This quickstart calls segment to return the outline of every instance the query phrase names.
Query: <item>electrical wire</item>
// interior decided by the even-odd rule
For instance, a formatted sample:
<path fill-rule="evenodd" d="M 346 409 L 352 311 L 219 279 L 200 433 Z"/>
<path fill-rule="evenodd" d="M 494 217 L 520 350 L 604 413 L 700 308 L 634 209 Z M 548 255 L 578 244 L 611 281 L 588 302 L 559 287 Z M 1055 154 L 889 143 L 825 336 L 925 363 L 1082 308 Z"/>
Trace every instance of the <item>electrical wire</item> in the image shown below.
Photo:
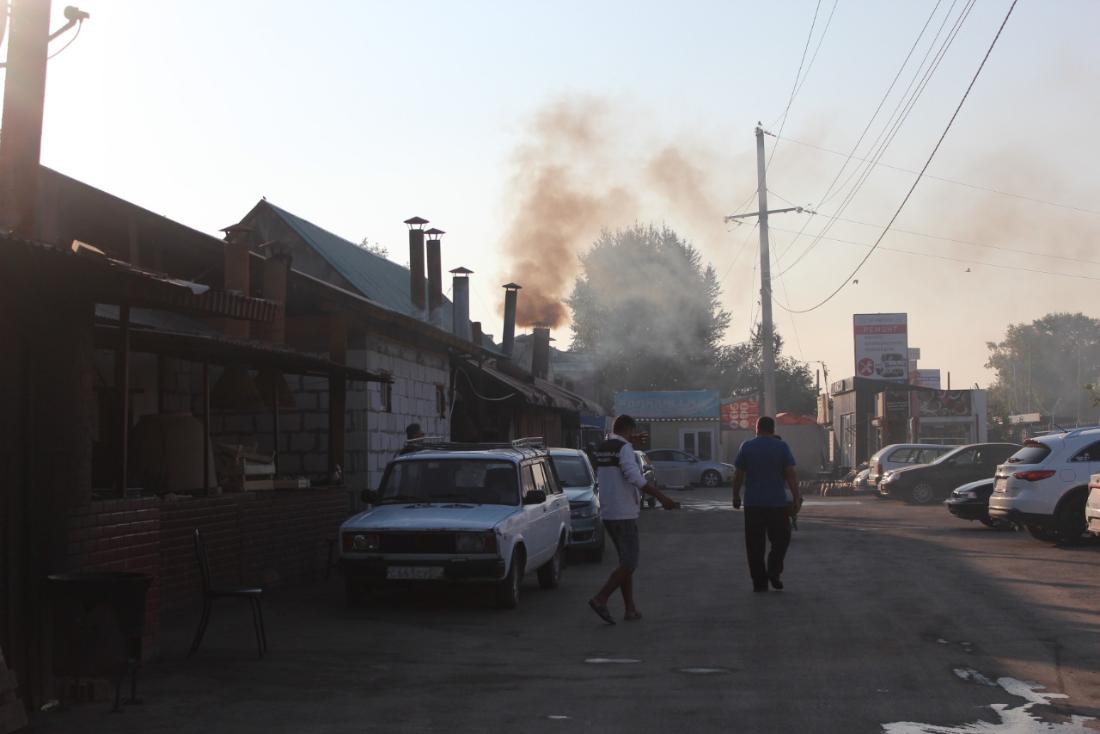
<path fill-rule="evenodd" d="M 1079 273 L 1065 273 L 1002 263 L 994 263 L 978 260 L 973 260 L 926 252 L 883 246 L 879 246 L 880 250 L 965 264 L 1026 272 L 1051 276 L 1096 281 L 1100 281 L 1100 276 L 1092 276 Z M 834 237 L 825 237 L 830 241 L 864 247 L 874 247 L 874 243 L 857 241 Z M 792 232 L 794 230 L 779 230 Z"/>
<path fill-rule="evenodd" d="M 77 25 L 75 34 L 59 49 L 47 57 L 47 61 L 53 59 L 59 55 L 72 45 L 79 36 L 83 25 L 83 21 L 80 21 Z"/>
<path fill-rule="evenodd" d="M 818 42 L 808 64 L 805 72 L 796 90 L 796 94 L 800 92 L 802 87 L 807 79 L 821 49 L 825 37 L 829 29 L 836 10 L 840 0 L 834 0 L 833 4 L 821 34 L 818 39 Z"/>
<path fill-rule="evenodd" d="M 967 0 L 966 4 L 955 21 L 945 40 L 941 44 L 930 65 L 925 69 L 931 50 L 939 39 L 954 7 L 953 3 L 909 83 L 883 128 L 872 144 L 872 160 L 880 160 L 911 113 L 913 108 L 961 30 L 962 26 L 977 0 Z M 857 166 L 836 191 L 839 192 L 847 188 L 853 177 L 858 176 L 856 183 L 849 188 L 837 210 L 838 214 L 844 212 L 863 188 L 873 170 L 873 165 Z M 783 272 L 787 272 L 804 259 L 820 242 L 822 237 L 830 231 L 836 222 L 835 217 L 830 219 L 796 260 L 788 265 Z M 821 198 L 821 203 L 828 201 L 832 196 L 828 195 Z M 920 79 L 915 91 L 912 86 Z"/>
<path fill-rule="evenodd" d="M 1093 215 L 1100 215 L 1100 210 L 1092 209 L 1054 201 L 1024 194 L 1015 193 L 951 178 L 926 174 L 924 178 L 982 191 L 1003 196 Z M 798 145 L 840 156 L 846 156 L 844 152 L 789 137 L 783 137 L 785 141 Z M 911 174 L 917 174 L 916 170 L 880 162 L 873 162 L 874 166 Z M 870 159 L 855 158 L 860 161 L 871 163 Z"/>
<path fill-rule="evenodd" d="M 793 309 L 782 303 L 775 301 L 784 310 L 794 313 L 807 313 L 815 310 L 832 300 L 859 271 L 875 252 L 906 205 L 919 184 L 924 173 L 931 164 L 955 122 L 987 62 L 1016 6 L 1018 0 L 1012 1 L 997 31 L 964 93 L 943 131 L 909 189 L 871 248 L 851 272 L 829 295 L 811 307 L 803 309 Z"/>
<path fill-rule="evenodd" d="M 516 396 L 516 392 L 509 393 L 508 395 L 500 397 L 490 397 L 482 395 L 478 392 L 472 380 L 464 370 L 460 368 L 457 371 L 463 375 L 470 387 L 471 392 L 477 397 L 482 400 L 491 401 L 503 401 L 508 400 Z"/>
<path fill-rule="evenodd" d="M 779 130 L 781 134 L 786 122 L 791 107 L 800 87 L 800 80 L 818 17 L 822 0 L 817 0 L 810 28 L 804 46 L 799 64 L 791 91 L 779 125 Z M 769 168 L 779 141 L 777 136 L 769 154 L 765 166 L 766 172 Z"/>

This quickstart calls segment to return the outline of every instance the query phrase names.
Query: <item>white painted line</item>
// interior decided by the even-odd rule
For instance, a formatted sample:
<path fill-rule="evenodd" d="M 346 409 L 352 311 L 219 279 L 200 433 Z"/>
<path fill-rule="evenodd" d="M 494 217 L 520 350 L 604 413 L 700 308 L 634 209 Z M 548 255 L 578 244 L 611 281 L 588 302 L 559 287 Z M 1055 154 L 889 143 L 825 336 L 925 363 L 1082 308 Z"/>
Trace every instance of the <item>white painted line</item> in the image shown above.
<path fill-rule="evenodd" d="M 642 662 L 641 660 L 630 658 L 615 658 L 595 657 L 593 658 L 587 658 L 584 662 L 588 664 L 637 664 Z"/>

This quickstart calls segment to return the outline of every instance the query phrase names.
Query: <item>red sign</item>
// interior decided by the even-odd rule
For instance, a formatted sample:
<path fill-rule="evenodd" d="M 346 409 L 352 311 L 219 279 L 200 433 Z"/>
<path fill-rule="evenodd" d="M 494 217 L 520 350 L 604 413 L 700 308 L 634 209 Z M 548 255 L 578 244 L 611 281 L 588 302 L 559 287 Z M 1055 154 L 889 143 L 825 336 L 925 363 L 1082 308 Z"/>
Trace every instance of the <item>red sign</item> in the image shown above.
<path fill-rule="evenodd" d="M 728 430 L 742 429 L 747 430 L 754 430 L 760 414 L 758 398 L 736 398 L 721 402 L 721 424 L 723 429 Z"/>
<path fill-rule="evenodd" d="M 875 361 L 870 358 L 865 358 L 860 360 L 857 366 L 857 372 L 860 377 L 873 377 L 875 373 Z"/>

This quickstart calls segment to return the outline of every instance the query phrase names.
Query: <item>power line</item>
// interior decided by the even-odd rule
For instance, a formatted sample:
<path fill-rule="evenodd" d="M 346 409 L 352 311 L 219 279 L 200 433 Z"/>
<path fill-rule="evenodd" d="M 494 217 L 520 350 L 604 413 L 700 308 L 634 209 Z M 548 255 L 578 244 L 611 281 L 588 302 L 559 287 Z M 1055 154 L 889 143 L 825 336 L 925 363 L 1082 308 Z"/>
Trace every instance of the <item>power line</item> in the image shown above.
<path fill-rule="evenodd" d="M 802 73 L 806 58 L 813 36 L 814 29 L 816 25 L 821 5 L 821 0 L 817 0 L 811 24 L 802 53 L 795 79 L 785 108 L 783 113 L 779 127 L 780 135 L 786 122 L 790 109 L 799 90 Z M 778 144 L 779 138 L 777 136 L 768 157 L 765 170 L 769 167 Z"/>
<path fill-rule="evenodd" d="M 779 303 L 782 309 L 796 313 L 807 313 L 815 310 L 832 300 L 859 271 L 879 246 L 902 211 L 916 189 L 924 173 L 928 169 L 963 107 L 987 62 L 1019 0 L 1013 0 L 1004 18 L 956 108 L 923 166 L 904 197 L 871 248 L 851 272 L 831 293 L 818 303 L 806 309 L 791 309 L 787 305 Z"/>
<path fill-rule="evenodd" d="M 1064 273 L 1001 263 L 994 263 L 978 260 L 972 260 L 933 253 L 883 246 L 879 246 L 880 250 L 959 263 L 1026 272 L 1058 277 L 1063 277 L 1095 281 L 1100 281 L 1100 276 L 1093 276 L 1077 273 Z M 826 240 L 863 247 L 875 247 L 873 243 L 845 239 L 833 237 L 824 237 Z M 772 228 L 780 231 L 791 232 L 795 231 L 778 228 Z"/>
<path fill-rule="evenodd" d="M 1028 201 L 1054 207 L 1095 215 L 1100 215 L 1100 210 L 1086 208 L 1023 194 L 1016 193 L 950 178 L 926 174 L 924 178 L 965 187 L 999 195 Z M 840 156 L 848 155 L 840 151 L 784 136 L 785 141 L 824 152 Z M 858 160 L 871 163 L 876 166 L 910 174 L 917 174 L 915 170 L 880 162 L 873 162 L 868 159 L 856 158 Z"/>
<path fill-rule="evenodd" d="M 796 95 L 801 89 L 807 79 L 821 49 L 824 39 L 827 34 L 839 2 L 839 0 L 834 0 L 833 4 L 815 48 L 805 72 L 795 91 Z"/>

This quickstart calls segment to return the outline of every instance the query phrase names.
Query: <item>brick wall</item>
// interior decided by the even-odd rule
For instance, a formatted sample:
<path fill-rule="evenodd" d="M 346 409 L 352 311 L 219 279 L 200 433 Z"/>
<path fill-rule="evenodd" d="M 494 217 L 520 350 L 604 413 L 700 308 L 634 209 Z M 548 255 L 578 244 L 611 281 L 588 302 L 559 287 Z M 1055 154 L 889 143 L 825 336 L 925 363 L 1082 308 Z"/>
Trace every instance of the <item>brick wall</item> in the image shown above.
<path fill-rule="evenodd" d="M 161 601 L 161 530 L 160 501 L 154 498 L 92 502 L 78 508 L 70 514 L 68 522 L 69 536 L 68 556 L 70 569 L 85 571 L 124 571 L 148 574 L 154 579 L 147 596 L 144 652 L 147 657 L 154 654 L 159 636 Z"/>
<path fill-rule="evenodd" d="M 345 489 L 323 489 L 228 494 L 219 497 L 173 500 L 151 498 L 94 502 L 79 508 L 69 516 L 69 567 L 75 570 L 137 571 L 154 577 L 147 601 L 145 655 L 156 654 L 161 616 L 196 611 L 201 601 L 201 583 L 193 543 L 193 531 L 197 527 L 203 536 L 211 568 L 213 584 L 223 586 L 292 584 L 313 582 L 324 574 L 330 540 L 335 540 L 338 527 L 352 512 L 353 491 Z"/>

